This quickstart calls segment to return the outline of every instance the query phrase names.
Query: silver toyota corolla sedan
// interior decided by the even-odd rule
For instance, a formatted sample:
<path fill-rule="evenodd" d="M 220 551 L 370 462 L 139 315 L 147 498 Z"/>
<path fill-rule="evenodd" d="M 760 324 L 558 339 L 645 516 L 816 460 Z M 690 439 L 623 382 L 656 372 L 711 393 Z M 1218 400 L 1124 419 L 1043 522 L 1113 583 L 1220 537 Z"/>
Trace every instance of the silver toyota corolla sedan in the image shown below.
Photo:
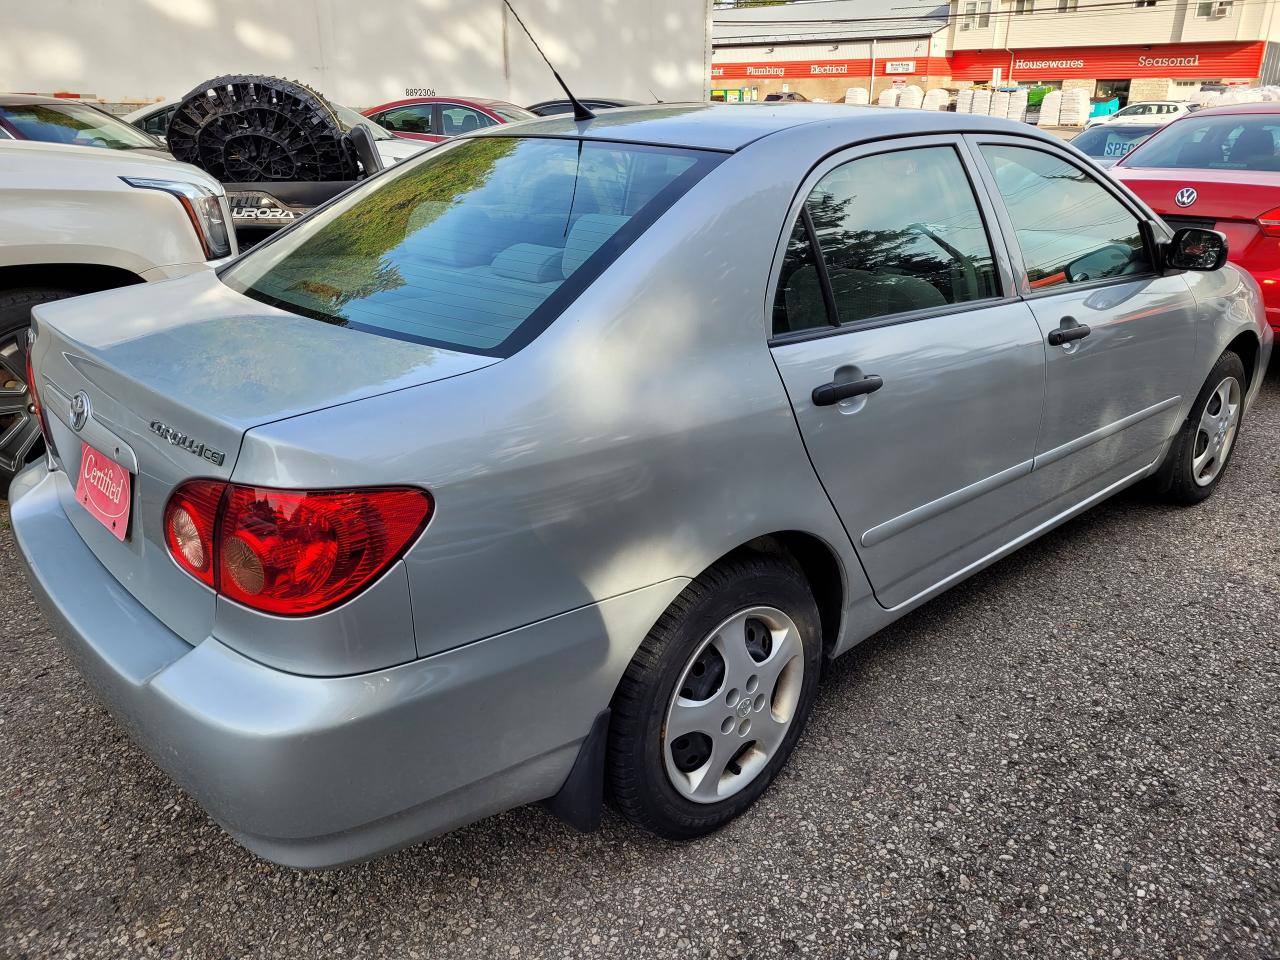
<path fill-rule="evenodd" d="M 516 805 L 540 800 L 580 828 L 597 823 L 604 797 L 632 821 L 667 838 L 692 838 L 722 825 L 759 799 L 798 742 L 825 660 L 1065 520 L 1139 480 L 1182 504 L 1204 500 L 1218 485 L 1273 346 L 1254 281 L 1225 262 L 1221 234 L 1172 230 L 1077 152 L 1027 126 L 978 116 L 819 105 L 622 108 L 585 123 L 562 117 L 463 137 L 373 178 L 218 272 L 37 307 L 29 357 L 50 455 L 13 481 L 11 521 L 37 596 L 91 685 L 147 752 L 248 848 L 283 864 L 317 867 L 364 859 Z"/>

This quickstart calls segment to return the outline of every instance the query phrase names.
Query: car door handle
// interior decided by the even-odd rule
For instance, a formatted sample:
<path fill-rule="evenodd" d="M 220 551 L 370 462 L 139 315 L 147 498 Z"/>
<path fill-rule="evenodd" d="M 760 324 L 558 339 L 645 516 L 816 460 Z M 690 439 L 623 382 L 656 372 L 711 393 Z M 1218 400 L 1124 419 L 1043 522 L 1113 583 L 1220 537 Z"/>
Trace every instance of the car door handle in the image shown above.
<path fill-rule="evenodd" d="M 847 399 L 872 393 L 880 389 L 883 385 L 883 379 L 876 375 L 869 375 L 861 379 L 839 383 L 834 382 L 815 387 L 812 393 L 812 401 L 815 406 L 823 406 L 832 405 Z"/>
<path fill-rule="evenodd" d="M 1050 331 L 1047 338 L 1049 345 L 1058 346 L 1087 337 L 1091 332 L 1090 326 L 1078 323 L 1071 317 L 1062 317 L 1061 324 L 1057 329 Z"/>

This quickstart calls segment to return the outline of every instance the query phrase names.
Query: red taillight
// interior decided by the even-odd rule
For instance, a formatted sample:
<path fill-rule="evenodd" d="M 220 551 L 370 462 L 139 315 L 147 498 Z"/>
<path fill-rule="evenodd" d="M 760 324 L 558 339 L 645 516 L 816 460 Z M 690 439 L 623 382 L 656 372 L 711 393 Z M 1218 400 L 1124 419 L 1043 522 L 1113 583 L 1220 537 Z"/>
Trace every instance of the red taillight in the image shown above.
<path fill-rule="evenodd" d="M 214 569 L 214 538 L 217 516 L 226 484 L 220 481 L 196 480 L 184 484 L 176 490 L 167 503 L 164 516 L 165 538 L 171 554 L 180 567 L 209 586 L 215 586 Z"/>
<path fill-rule="evenodd" d="M 25 361 L 25 370 L 30 403 L 32 412 L 39 422 L 43 436 L 47 445 L 51 447 L 50 433 L 41 402 L 39 396 L 36 377 L 32 363 L 32 351 L 34 347 L 34 336 L 29 331 Z"/>
<path fill-rule="evenodd" d="M 1280 207 L 1276 207 L 1260 216 L 1257 221 L 1262 234 L 1268 237 L 1280 238 Z"/>
<path fill-rule="evenodd" d="M 172 555 L 180 566 L 227 597 L 252 608 L 285 616 L 317 613 L 344 602 L 372 582 L 401 556 L 429 520 L 432 504 L 428 493 L 416 488 L 375 488 L 346 491 L 295 491 L 243 486 L 203 480 L 185 483 L 172 496 L 165 512 L 166 538 Z"/>

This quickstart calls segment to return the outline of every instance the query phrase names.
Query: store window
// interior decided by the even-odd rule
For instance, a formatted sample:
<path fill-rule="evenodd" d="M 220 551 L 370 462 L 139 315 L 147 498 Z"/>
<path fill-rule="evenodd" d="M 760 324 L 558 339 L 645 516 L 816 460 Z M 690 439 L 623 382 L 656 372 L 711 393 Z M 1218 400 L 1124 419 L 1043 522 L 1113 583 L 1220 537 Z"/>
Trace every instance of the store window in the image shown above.
<path fill-rule="evenodd" d="M 779 334 L 822 326 L 832 320 L 844 324 L 996 297 L 1000 292 L 987 233 L 965 170 L 952 147 L 925 147 L 864 157 L 836 167 L 818 183 L 804 204 L 820 249 L 812 251 L 802 220 L 793 230 L 774 307 L 774 333 Z M 820 268 L 825 268 L 837 316 L 827 317 Z"/>
<path fill-rule="evenodd" d="M 1196 17 L 1204 19 L 1222 19 L 1230 16 L 1233 11 L 1233 0 L 1208 0 L 1208 2 L 1198 2 L 1196 8 Z"/>
<path fill-rule="evenodd" d="M 986 144 L 980 149 L 990 168 L 1012 223 L 1030 286 L 1035 289 L 1150 272 L 1150 267 L 1137 218 L 1113 195 L 1082 170 L 1049 153 L 1038 150 L 1001 144 Z"/>

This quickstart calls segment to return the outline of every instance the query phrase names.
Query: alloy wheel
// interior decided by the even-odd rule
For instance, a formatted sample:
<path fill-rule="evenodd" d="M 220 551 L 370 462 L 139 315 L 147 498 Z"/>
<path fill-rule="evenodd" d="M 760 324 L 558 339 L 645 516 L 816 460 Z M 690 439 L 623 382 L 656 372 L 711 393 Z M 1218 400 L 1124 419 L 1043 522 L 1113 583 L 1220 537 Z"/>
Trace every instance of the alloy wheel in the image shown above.
<path fill-rule="evenodd" d="M 800 703 L 804 672 L 804 650 L 797 626 L 789 616 L 775 607 L 757 606 L 742 610 L 725 620 L 700 643 L 688 661 L 670 699 L 663 731 L 662 747 L 665 769 L 672 785 L 684 798 L 699 803 L 714 803 L 740 792 L 759 775 L 784 742 Z"/>
<path fill-rule="evenodd" d="M 1233 445 L 1239 423 L 1241 411 L 1241 385 L 1235 377 L 1226 377 L 1215 388 L 1204 408 L 1196 434 L 1192 459 L 1192 476 L 1198 486 L 1208 486 L 1218 477 Z"/>
<path fill-rule="evenodd" d="M 0 338 L 0 470 L 14 473 L 27 463 L 41 438 L 40 426 L 32 407 L 32 400 L 26 379 L 27 327 L 21 327 Z"/>

